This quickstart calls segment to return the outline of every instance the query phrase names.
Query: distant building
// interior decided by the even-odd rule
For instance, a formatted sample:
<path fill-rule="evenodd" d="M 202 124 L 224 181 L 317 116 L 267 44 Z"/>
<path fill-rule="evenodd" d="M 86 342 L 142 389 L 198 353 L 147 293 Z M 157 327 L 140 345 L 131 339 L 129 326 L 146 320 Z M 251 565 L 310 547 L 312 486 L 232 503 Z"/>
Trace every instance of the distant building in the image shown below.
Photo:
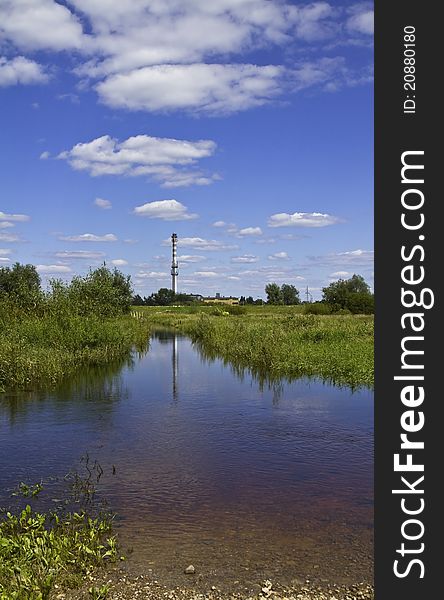
<path fill-rule="evenodd" d="M 231 296 L 226 297 L 221 295 L 220 293 L 215 293 L 217 294 L 213 297 L 207 297 L 203 298 L 203 302 L 205 303 L 214 304 L 237 305 L 239 304 L 239 298 Z"/>

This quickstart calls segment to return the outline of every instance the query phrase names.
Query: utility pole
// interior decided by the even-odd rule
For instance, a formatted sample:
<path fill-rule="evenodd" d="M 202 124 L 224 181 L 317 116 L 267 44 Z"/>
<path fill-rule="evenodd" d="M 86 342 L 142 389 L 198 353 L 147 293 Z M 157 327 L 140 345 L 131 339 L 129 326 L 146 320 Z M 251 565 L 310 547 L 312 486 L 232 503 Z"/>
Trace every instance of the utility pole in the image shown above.
<path fill-rule="evenodd" d="M 171 289 L 176 295 L 177 291 L 177 283 L 178 271 L 177 254 L 176 250 L 177 246 L 177 233 L 172 233 L 171 237 L 172 247 L 172 259 L 171 270 L 172 284 Z"/>

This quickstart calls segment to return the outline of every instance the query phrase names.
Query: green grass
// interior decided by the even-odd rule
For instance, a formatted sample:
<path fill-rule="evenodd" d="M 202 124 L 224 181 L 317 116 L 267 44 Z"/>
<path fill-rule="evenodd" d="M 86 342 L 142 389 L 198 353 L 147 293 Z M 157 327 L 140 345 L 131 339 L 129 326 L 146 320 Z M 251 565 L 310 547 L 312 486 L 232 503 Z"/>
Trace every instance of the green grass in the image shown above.
<path fill-rule="evenodd" d="M 91 500 L 94 491 L 90 480 L 76 475 L 70 490 L 56 510 L 38 511 L 30 506 L 41 501 L 39 495 L 42 490 L 47 491 L 40 484 L 31 486 L 22 483 L 14 495 L 25 497 L 26 506 L 19 506 L 24 502 L 22 498 L 14 509 L 1 509 L 0 522 L 0 600 L 44 600 L 54 597 L 51 592 L 75 588 L 83 584 L 84 578 L 118 558 L 118 548 L 116 540 L 112 533 L 112 515 L 98 510 Z M 106 598 L 106 590 L 92 588 L 90 595 L 94 598 Z M 66 509 L 74 503 L 79 505 L 75 511 Z"/>
<path fill-rule="evenodd" d="M 195 307 L 144 307 L 143 312 L 152 323 L 176 328 L 191 336 L 208 358 L 220 357 L 238 368 L 249 368 L 258 378 L 271 380 L 283 377 L 290 379 L 306 376 L 319 377 L 339 385 L 346 385 L 354 388 L 362 386 L 372 387 L 374 383 L 373 342 L 373 316 L 327 315 L 323 316 L 303 314 L 303 307 L 263 306 L 245 307 L 243 314 L 223 314 L 230 310 L 223 307 L 204 307 L 200 310 Z"/>
<path fill-rule="evenodd" d="M 130 357 L 132 347 L 146 347 L 149 331 L 149 327 L 145 319 L 138 320 L 129 315 L 105 319 L 93 316 L 85 317 L 70 315 L 47 315 L 38 317 L 24 316 L 9 319 L 0 317 L 0 390 L 51 388 L 76 372 L 80 367 L 104 365 L 116 360 Z"/>

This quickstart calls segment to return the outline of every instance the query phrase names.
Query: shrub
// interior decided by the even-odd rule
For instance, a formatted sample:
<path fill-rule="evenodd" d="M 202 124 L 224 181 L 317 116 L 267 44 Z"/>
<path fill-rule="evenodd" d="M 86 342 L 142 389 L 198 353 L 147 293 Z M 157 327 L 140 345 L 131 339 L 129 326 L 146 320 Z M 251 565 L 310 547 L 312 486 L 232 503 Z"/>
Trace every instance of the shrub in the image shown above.
<path fill-rule="evenodd" d="M 304 314 L 322 315 L 326 315 L 331 314 L 332 310 L 330 305 L 326 303 L 318 302 L 306 304 L 304 306 Z"/>

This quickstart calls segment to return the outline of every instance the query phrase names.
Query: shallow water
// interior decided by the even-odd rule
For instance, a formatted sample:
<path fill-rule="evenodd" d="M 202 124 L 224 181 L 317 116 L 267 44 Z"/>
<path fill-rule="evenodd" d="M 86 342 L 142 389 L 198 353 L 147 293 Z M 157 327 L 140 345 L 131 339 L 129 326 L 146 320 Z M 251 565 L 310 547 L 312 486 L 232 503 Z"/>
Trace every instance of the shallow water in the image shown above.
<path fill-rule="evenodd" d="M 130 365 L 111 365 L 106 370 L 85 370 L 54 393 L 3 395 L 0 399 L 1 462 L 0 466 L 1 504 L 7 502 L 7 490 L 21 480 L 36 481 L 49 476 L 61 476 L 79 464 L 80 457 L 88 454 L 91 463 L 97 459 L 104 471 L 99 487 L 119 516 L 116 526 L 135 567 L 181 582 L 184 567 L 192 563 L 205 580 L 220 584 L 231 582 L 249 583 L 269 577 L 286 582 L 296 578 L 340 582 L 372 580 L 373 475 L 373 396 L 369 390 L 354 391 L 304 379 L 263 388 L 247 372 L 242 378 L 220 360 L 207 362 L 187 338 L 164 330 L 154 335 L 147 355 L 135 357 Z"/>

